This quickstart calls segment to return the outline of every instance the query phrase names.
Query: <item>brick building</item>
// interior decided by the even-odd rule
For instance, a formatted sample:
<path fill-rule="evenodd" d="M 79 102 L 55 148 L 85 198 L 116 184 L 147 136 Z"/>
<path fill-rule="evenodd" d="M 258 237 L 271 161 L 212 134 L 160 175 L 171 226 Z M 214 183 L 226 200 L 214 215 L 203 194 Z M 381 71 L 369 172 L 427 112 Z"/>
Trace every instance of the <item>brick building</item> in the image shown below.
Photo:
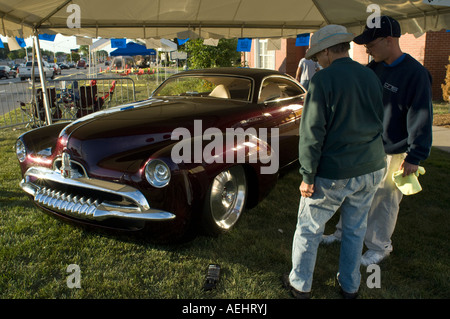
<path fill-rule="evenodd" d="M 450 50 L 450 32 L 444 30 L 440 31 L 430 31 L 417 38 L 413 35 L 407 33 L 400 38 L 400 46 L 403 52 L 410 54 L 427 68 L 431 73 L 433 80 L 433 100 L 442 100 L 442 91 L 441 86 L 444 82 L 446 70 L 446 66 L 449 62 Z M 298 64 L 301 58 L 304 57 L 307 47 L 299 47 L 295 46 L 296 39 L 281 39 L 281 46 L 279 50 L 268 50 L 268 39 L 254 39 L 252 45 L 252 52 L 246 53 L 244 57 L 250 67 L 274 69 L 292 76 L 295 76 Z M 352 43 L 352 47 L 350 54 L 353 59 L 363 64 L 369 63 L 369 57 L 363 46 Z"/>
<path fill-rule="evenodd" d="M 305 56 L 307 47 L 303 46 L 299 47 L 295 46 L 296 38 L 289 38 L 281 40 L 280 50 L 268 50 L 268 39 L 253 39 L 251 52 L 245 53 L 244 58 L 249 67 L 273 69 L 290 75 L 295 76 L 299 61 Z"/>

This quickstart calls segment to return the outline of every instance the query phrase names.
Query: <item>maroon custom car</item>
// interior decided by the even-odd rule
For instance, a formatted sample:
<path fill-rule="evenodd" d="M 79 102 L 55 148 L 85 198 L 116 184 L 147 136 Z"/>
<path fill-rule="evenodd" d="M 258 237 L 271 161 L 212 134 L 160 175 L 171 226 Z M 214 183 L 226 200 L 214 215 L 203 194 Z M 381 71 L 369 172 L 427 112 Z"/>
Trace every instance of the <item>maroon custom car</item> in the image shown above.
<path fill-rule="evenodd" d="M 113 229 L 151 233 L 178 238 L 194 225 L 199 225 L 209 234 L 219 234 L 229 231 L 237 222 L 245 207 L 252 207 L 265 197 L 277 181 L 279 169 L 297 160 L 299 126 L 305 90 L 290 77 L 276 71 L 241 68 L 219 68 L 184 72 L 171 76 L 155 91 L 149 99 L 112 108 L 89 115 L 71 123 L 59 123 L 33 130 L 20 136 L 16 143 L 16 150 L 23 176 L 20 185 L 32 198 L 36 205 L 47 212 L 78 223 Z"/>

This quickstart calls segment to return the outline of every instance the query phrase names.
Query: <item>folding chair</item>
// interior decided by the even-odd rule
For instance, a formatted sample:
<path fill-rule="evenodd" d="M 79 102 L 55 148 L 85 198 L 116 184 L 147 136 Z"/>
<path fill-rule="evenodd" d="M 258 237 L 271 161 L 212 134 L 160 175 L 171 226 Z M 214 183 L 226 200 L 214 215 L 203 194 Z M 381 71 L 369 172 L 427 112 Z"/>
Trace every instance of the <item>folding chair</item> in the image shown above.
<path fill-rule="evenodd" d="M 115 89 L 116 81 L 113 81 L 111 87 L 107 93 L 103 96 L 98 97 L 98 88 L 95 80 L 92 80 L 89 86 L 81 86 L 79 89 L 80 97 L 77 114 L 78 118 L 92 113 L 101 110 L 102 107 L 107 99 L 111 100 L 111 97 Z"/>
<path fill-rule="evenodd" d="M 95 98 L 97 93 L 97 87 L 98 86 L 95 85 L 91 86 L 83 86 L 79 87 L 79 91 L 80 97 L 77 113 L 77 118 L 90 114 L 96 111 L 100 110 L 101 106 L 99 106 L 97 102 L 96 104 Z"/>
<path fill-rule="evenodd" d="M 36 102 L 32 100 L 29 104 L 28 108 L 26 103 L 20 102 L 21 109 L 33 123 L 33 126 L 42 126 L 46 121 L 46 115 L 42 88 L 38 88 L 36 92 Z M 51 115 L 53 119 L 62 119 L 62 113 L 57 106 L 56 102 L 57 98 L 56 92 L 56 88 L 48 88 L 47 93 Z"/>

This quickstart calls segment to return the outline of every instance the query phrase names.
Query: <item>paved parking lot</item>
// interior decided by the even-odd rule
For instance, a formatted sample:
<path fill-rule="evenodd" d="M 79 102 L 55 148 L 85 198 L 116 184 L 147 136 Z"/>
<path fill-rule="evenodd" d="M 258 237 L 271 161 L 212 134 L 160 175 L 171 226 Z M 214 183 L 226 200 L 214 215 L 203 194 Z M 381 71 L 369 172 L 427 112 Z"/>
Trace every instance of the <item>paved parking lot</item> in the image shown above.
<path fill-rule="evenodd" d="M 450 129 L 443 127 L 433 126 L 433 146 L 445 151 L 450 152 Z"/>

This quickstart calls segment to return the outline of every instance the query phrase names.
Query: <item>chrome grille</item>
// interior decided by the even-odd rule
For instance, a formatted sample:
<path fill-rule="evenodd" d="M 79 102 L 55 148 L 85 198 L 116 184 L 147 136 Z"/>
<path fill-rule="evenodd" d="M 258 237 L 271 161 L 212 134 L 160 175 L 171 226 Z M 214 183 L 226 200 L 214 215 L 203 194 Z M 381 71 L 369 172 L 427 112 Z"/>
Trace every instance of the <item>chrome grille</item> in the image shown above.
<path fill-rule="evenodd" d="M 95 212 L 101 202 L 97 199 L 82 197 L 76 195 L 68 194 L 60 191 L 54 190 L 44 187 L 37 191 L 34 198 L 36 202 L 48 208 L 79 217 L 78 214 L 87 218 L 93 218 Z"/>
<path fill-rule="evenodd" d="M 33 196 L 36 203 L 53 211 L 83 219 L 98 220 L 102 220 L 110 218 L 118 218 L 136 220 L 169 220 L 176 217 L 173 213 L 151 208 L 146 199 L 140 191 L 130 186 L 102 180 L 84 177 L 70 178 L 64 178 L 59 171 L 41 167 L 31 167 L 26 172 L 23 179 L 20 184 L 23 190 Z"/>

